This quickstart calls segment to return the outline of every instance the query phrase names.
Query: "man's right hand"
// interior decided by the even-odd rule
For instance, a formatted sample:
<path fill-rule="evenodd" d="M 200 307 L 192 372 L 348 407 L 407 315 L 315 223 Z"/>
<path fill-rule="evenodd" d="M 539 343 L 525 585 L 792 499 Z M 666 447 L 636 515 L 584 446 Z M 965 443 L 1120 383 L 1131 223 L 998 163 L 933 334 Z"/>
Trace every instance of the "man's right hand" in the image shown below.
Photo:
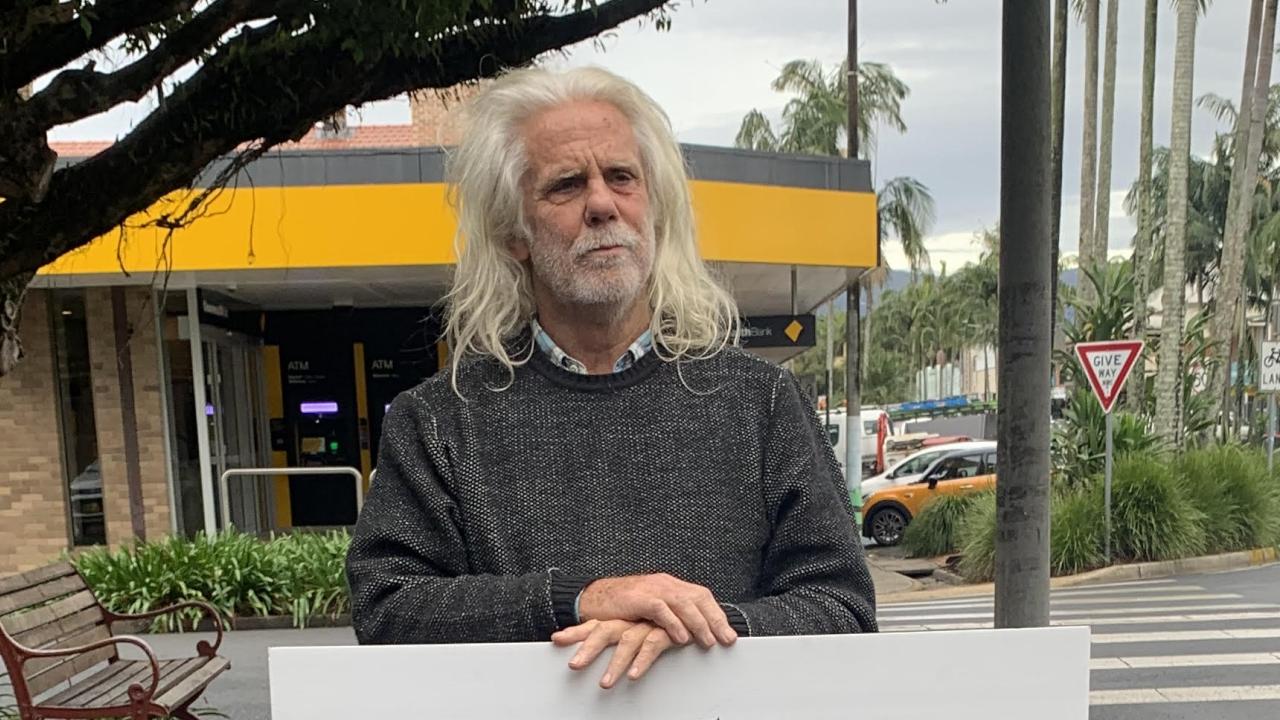
<path fill-rule="evenodd" d="M 580 621 L 601 620 L 649 621 L 665 630 L 674 642 L 684 645 L 693 639 L 706 649 L 718 643 L 726 646 L 734 644 L 737 637 L 722 608 L 707 588 L 664 574 L 652 574 L 600 579 L 590 583 L 583 591 L 579 599 Z"/>

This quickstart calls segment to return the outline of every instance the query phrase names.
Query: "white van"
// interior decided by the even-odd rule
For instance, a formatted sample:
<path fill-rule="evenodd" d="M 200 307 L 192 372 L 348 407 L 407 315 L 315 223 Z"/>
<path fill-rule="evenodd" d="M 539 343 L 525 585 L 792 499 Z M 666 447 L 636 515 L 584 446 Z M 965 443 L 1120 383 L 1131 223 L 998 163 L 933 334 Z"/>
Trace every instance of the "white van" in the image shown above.
<path fill-rule="evenodd" d="M 886 411 L 877 407 L 863 407 L 860 416 L 861 434 L 860 441 L 861 463 L 864 476 L 878 472 L 877 463 L 880 418 L 885 418 L 888 434 L 893 435 L 893 426 Z M 833 410 L 830 415 L 830 422 L 827 426 L 828 436 L 840 465 L 844 467 L 846 456 L 846 441 L 845 434 L 846 414 L 843 410 L 839 411 Z M 820 420 L 826 421 L 826 411 L 818 411 Z"/>

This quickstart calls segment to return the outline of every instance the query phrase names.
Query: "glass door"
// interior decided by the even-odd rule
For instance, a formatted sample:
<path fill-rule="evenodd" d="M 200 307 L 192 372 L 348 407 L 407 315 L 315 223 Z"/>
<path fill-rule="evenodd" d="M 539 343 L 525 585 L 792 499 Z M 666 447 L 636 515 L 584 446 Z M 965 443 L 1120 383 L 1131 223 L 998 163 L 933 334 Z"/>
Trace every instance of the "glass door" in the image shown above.
<path fill-rule="evenodd" d="M 202 328 L 207 402 L 205 412 L 209 425 L 210 462 L 216 492 L 220 492 L 217 481 L 228 469 L 267 467 L 269 462 L 260 344 L 242 335 L 207 326 Z M 269 479 L 261 476 L 231 477 L 228 482 L 231 522 L 239 530 L 250 533 L 265 533 L 271 529 L 271 495 L 268 491 Z"/>

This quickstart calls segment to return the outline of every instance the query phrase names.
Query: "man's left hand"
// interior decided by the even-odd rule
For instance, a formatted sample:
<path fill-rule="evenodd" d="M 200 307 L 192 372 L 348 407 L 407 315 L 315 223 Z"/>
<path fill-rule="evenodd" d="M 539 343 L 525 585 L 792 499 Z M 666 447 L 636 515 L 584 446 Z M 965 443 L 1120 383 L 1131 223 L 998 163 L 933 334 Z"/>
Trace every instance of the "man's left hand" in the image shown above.
<path fill-rule="evenodd" d="M 617 647 L 600 682 L 600 688 L 611 689 L 625 673 L 633 681 L 642 677 L 662 653 L 677 645 L 664 629 L 648 622 L 635 622 L 623 620 L 598 621 L 591 620 L 584 623 L 552 634 L 552 641 L 556 646 L 567 647 L 581 642 L 581 646 L 568 665 L 574 670 L 585 670 L 609 647 Z"/>

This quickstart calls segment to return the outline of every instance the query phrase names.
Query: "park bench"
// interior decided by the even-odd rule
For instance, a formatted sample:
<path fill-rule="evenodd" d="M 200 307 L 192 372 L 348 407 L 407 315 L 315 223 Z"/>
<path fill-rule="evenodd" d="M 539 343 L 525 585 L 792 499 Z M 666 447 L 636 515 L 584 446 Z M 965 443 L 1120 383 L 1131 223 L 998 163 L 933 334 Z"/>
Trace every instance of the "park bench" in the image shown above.
<path fill-rule="evenodd" d="M 104 608 L 71 563 L 62 562 L 10 577 L 0 578 L 0 649 L 22 720 L 42 720 L 46 718 L 132 718 L 172 717 L 188 720 L 196 718 L 189 708 L 215 678 L 230 667 L 229 661 L 217 654 L 223 634 L 221 618 L 207 603 L 189 602 L 138 615 L 121 615 Z M 134 636 L 115 634 L 113 626 L 120 622 L 146 620 L 187 608 L 199 608 L 211 618 L 217 635 L 212 645 L 201 639 L 193 657 L 160 661 L 146 642 Z M 136 647 L 146 659 L 124 660 L 118 652 L 122 644 Z"/>

